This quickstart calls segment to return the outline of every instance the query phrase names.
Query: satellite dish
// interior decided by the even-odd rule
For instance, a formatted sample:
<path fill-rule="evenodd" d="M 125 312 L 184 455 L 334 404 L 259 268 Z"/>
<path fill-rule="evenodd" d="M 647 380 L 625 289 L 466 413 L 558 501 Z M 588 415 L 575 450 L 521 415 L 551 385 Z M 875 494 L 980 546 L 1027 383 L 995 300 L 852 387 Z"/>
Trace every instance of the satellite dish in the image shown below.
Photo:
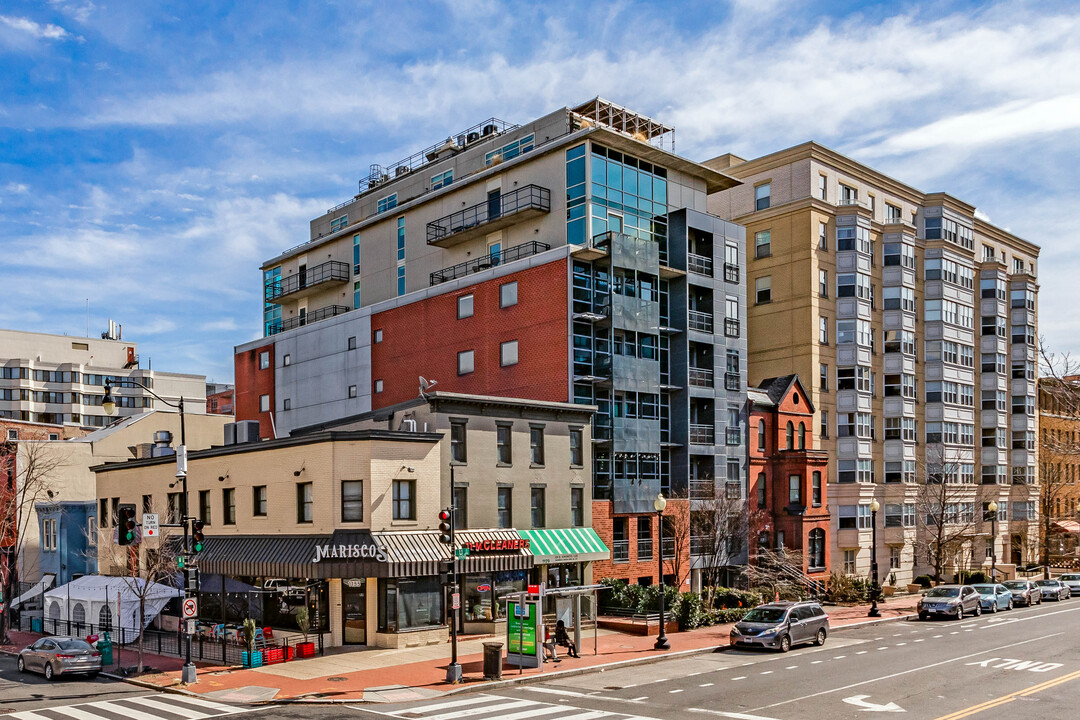
<path fill-rule="evenodd" d="M 438 384 L 438 380 L 429 380 L 423 376 L 419 376 L 419 386 L 420 396 L 426 398 L 426 392 Z"/>

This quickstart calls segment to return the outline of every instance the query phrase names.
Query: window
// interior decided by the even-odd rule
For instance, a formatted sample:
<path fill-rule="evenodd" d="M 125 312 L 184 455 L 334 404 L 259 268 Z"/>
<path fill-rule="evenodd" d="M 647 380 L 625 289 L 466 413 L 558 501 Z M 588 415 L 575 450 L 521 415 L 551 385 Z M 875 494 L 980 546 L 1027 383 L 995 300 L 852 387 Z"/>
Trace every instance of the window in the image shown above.
<path fill-rule="evenodd" d="M 259 369 L 268 369 L 270 365 L 269 351 L 263 351 L 259 353 Z"/>
<path fill-rule="evenodd" d="M 509 160 L 520 155 L 530 152 L 534 149 L 534 135 L 530 134 L 513 141 L 501 147 L 485 154 L 485 165 L 490 165 L 494 163 Z"/>
<path fill-rule="evenodd" d="M 380 327 L 380 329 L 374 330 L 373 336 L 373 343 L 377 344 L 382 342 L 383 338 L 383 331 Z"/>
<path fill-rule="evenodd" d="M 87 538 L 88 546 L 93 547 L 97 546 L 97 540 L 98 532 L 96 526 L 96 519 L 93 515 L 87 516 Z"/>
<path fill-rule="evenodd" d="M 889 222 L 899 222 L 902 218 L 902 209 L 899 207 L 886 202 L 886 220 Z"/>
<path fill-rule="evenodd" d="M 235 499 L 235 488 L 224 488 L 222 491 L 223 517 L 222 521 L 224 525 L 236 525 Z"/>
<path fill-rule="evenodd" d="M 530 427 L 530 441 L 531 463 L 535 465 L 544 465 L 544 427 L 535 425 Z"/>
<path fill-rule="evenodd" d="M 857 506 L 858 508 L 858 525 L 859 529 L 872 529 L 872 516 L 870 504 L 861 504 Z"/>
<path fill-rule="evenodd" d="M 297 483 L 297 523 L 309 523 L 313 522 L 313 483 L 309 482 Z"/>
<path fill-rule="evenodd" d="M 454 489 L 454 494 L 452 503 L 453 521 L 455 529 L 460 530 L 468 528 L 468 487 L 457 484 Z"/>
<path fill-rule="evenodd" d="M 829 387 L 828 379 L 829 375 L 829 368 L 827 364 L 821 363 L 819 370 L 819 389 L 823 391 L 828 391 Z"/>
<path fill-rule="evenodd" d="M 53 519 L 44 519 L 42 522 L 42 551 L 54 551 L 58 548 L 57 527 L 57 521 L 54 517 Z"/>
<path fill-rule="evenodd" d="M 406 273 L 405 266 L 403 265 L 397 268 L 397 295 L 400 296 L 404 295 L 406 291 Z"/>
<path fill-rule="evenodd" d="M 341 521 L 346 522 L 361 522 L 364 518 L 363 495 L 363 480 L 348 480 L 341 483 Z"/>
<path fill-rule="evenodd" d="M 382 213 L 394 208 L 397 206 L 397 194 L 395 193 L 378 200 L 377 203 L 377 213 Z"/>
<path fill-rule="evenodd" d="M 462 421 L 451 421 L 451 458 L 453 462 L 462 464 L 467 463 L 467 453 L 466 422 Z"/>
<path fill-rule="evenodd" d="M 883 264 L 886 266 L 901 266 L 914 270 L 916 266 L 915 259 L 915 251 L 913 246 L 900 242 L 886 242 L 883 247 Z"/>
<path fill-rule="evenodd" d="M 890 570 L 896 570 L 900 568 L 901 562 L 901 556 L 902 546 L 889 546 L 889 566 Z"/>
<path fill-rule="evenodd" d="M 270 399 L 268 394 L 263 394 L 265 395 L 260 395 L 259 402 L 259 412 L 269 412 L 270 408 Z"/>
<path fill-rule="evenodd" d="M 500 344 L 500 366 L 505 367 L 512 366 L 518 364 L 518 340 L 504 342 Z"/>
<path fill-rule="evenodd" d="M 394 480 L 392 490 L 393 520 L 416 520 L 414 496 L 415 497 L 415 480 Z"/>
<path fill-rule="evenodd" d="M 804 423 L 800 421 L 798 428 L 798 450 L 805 450 L 805 438 L 806 428 Z"/>
<path fill-rule="evenodd" d="M 431 189 L 436 190 L 453 183 L 453 168 L 444 172 L 439 173 L 431 177 Z"/>
<path fill-rule="evenodd" d="M 755 188 L 755 211 L 767 209 L 770 207 L 771 197 L 771 183 L 765 183 Z"/>
<path fill-rule="evenodd" d="M 818 181 L 818 197 L 822 200 L 827 200 L 827 193 L 828 179 L 827 175 L 819 174 Z"/>
<path fill-rule="evenodd" d="M 357 348 L 356 336 L 352 336 L 347 339 L 347 350 L 351 351 Z"/>
<path fill-rule="evenodd" d="M 199 493 L 199 518 L 207 525 L 211 525 L 211 515 L 210 492 L 209 490 L 201 490 Z"/>
<path fill-rule="evenodd" d="M 497 502 L 498 524 L 499 528 L 509 528 L 513 527 L 512 516 L 512 487 L 499 487 L 497 494 Z"/>
<path fill-rule="evenodd" d="M 267 515 L 267 485 L 253 486 L 253 515 L 263 517 Z"/>
<path fill-rule="evenodd" d="M 457 352 L 458 375 L 462 375 L 472 373 L 474 370 L 474 351 L 472 350 Z"/>
<path fill-rule="evenodd" d="M 767 504 L 766 489 L 766 482 L 767 482 L 765 473 L 761 472 L 757 475 L 756 488 L 757 504 L 758 508 L 765 508 Z"/>
<path fill-rule="evenodd" d="M 457 318 L 462 319 L 472 317 L 474 313 L 474 308 L 473 304 L 474 296 L 470 294 L 458 296 L 457 305 Z"/>
<path fill-rule="evenodd" d="M 383 392 L 384 387 L 384 383 L 382 379 L 376 379 L 374 382 L 374 393 L 378 394 Z"/>
<path fill-rule="evenodd" d="M 283 366 L 290 366 L 291 364 L 291 354 L 286 353 L 288 354 L 284 354 L 283 359 Z"/>
<path fill-rule="evenodd" d="M 572 487 L 570 491 L 571 509 L 571 527 L 584 527 L 584 490 L 580 487 Z"/>
<path fill-rule="evenodd" d="M 764 453 L 766 450 L 766 424 L 763 419 L 759 419 L 757 430 L 757 447 L 759 452 Z"/>
<path fill-rule="evenodd" d="M 348 388 L 348 398 L 357 398 L 357 385 L 350 385 Z"/>
<path fill-rule="evenodd" d="M 571 428 L 569 432 L 570 442 L 570 463 L 572 467 L 582 467 L 584 463 L 583 460 L 583 429 L 579 428 Z"/>
<path fill-rule="evenodd" d="M 820 471 L 812 471 L 812 503 L 813 507 L 820 507 L 822 504 L 822 476 Z"/>
<path fill-rule="evenodd" d="M 760 277 L 755 280 L 755 300 L 756 304 L 763 304 L 771 302 L 771 276 Z"/>
<path fill-rule="evenodd" d="M 802 497 L 801 476 L 792 474 L 794 475 L 789 475 L 789 504 L 796 505 L 802 505 Z"/>
<path fill-rule="evenodd" d="M 497 464 L 508 466 L 512 464 L 512 426 L 500 423 L 497 427 L 497 433 L 496 437 L 497 445 Z"/>
<path fill-rule="evenodd" d="M 531 526 L 535 528 L 541 528 L 545 526 L 545 488 L 541 487 L 533 487 L 531 490 Z"/>
<path fill-rule="evenodd" d="M 823 298 L 828 298 L 828 271 L 822 268 L 819 272 L 819 296 Z"/>
<path fill-rule="evenodd" d="M 60 437 L 58 433 L 49 433 L 48 436 L 48 440 L 53 441 L 59 440 L 61 438 Z M 217 400 L 215 399 L 213 400 L 214 404 L 216 405 Z"/>
<path fill-rule="evenodd" d="M 109 526 L 108 518 L 109 514 L 108 505 L 108 498 L 101 498 L 99 502 L 99 509 L 98 516 L 100 520 L 100 527 L 105 528 Z M 172 519 L 173 515 L 170 513 L 169 518 L 170 516 L 169 522 L 174 522 Z"/>
<path fill-rule="evenodd" d="M 829 326 L 828 319 L 823 316 L 819 316 L 819 343 L 823 345 L 829 345 Z"/>
<path fill-rule="evenodd" d="M 518 304 L 518 284 L 515 280 L 514 282 L 506 283 L 500 286 L 500 308 L 506 308 Z"/>
<path fill-rule="evenodd" d="M 771 231 L 760 231 L 755 233 L 755 258 L 763 258 L 771 256 Z"/>
<path fill-rule="evenodd" d="M 819 226 L 818 249 L 823 250 L 828 250 L 828 224 L 824 222 L 819 222 Z"/>
<path fill-rule="evenodd" d="M 142 511 L 144 514 L 153 512 L 153 500 L 152 495 L 144 494 L 142 497 Z"/>
<path fill-rule="evenodd" d="M 361 264 L 361 252 L 360 235 L 356 233 L 353 237 L 353 275 L 360 276 Z"/>
<path fill-rule="evenodd" d="M 814 569 L 821 569 L 825 568 L 825 533 L 823 529 L 819 528 L 815 528 L 810 531 L 808 535 L 808 567 Z"/>
<path fill-rule="evenodd" d="M 828 411 L 822 409 L 821 413 L 820 426 L 820 437 L 827 439 L 829 436 Z"/>
<path fill-rule="evenodd" d="M 790 450 L 794 449 L 794 426 L 792 422 L 788 421 L 786 425 L 786 449 Z"/>
<path fill-rule="evenodd" d="M 183 515 L 186 514 L 183 499 L 183 494 L 179 492 L 167 494 L 167 512 L 168 522 L 175 524 L 180 523 Z M 102 517 L 103 522 L 102 526 L 105 527 L 104 523 L 105 517 L 103 512 Z M 102 509 L 104 510 L 104 500 Z"/>
<path fill-rule="evenodd" d="M 348 218 L 347 214 L 332 220 L 330 226 L 330 232 L 334 233 L 342 229 L 347 226 L 348 222 Z"/>
<path fill-rule="evenodd" d="M 858 192 L 856 188 L 840 183 L 840 205 L 852 205 L 858 203 Z"/>
<path fill-rule="evenodd" d="M 857 506 L 853 505 L 840 505 L 838 508 L 838 529 L 857 529 L 858 525 L 857 514 Z"/>

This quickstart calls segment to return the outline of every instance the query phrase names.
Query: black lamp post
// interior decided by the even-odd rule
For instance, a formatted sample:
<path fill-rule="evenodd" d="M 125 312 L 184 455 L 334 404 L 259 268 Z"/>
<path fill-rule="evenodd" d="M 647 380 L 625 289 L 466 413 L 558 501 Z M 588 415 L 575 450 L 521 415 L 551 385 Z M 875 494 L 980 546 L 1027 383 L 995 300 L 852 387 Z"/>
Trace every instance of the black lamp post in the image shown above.
<path fill-rule="evenodd" d="M 879 577 L 877 554 L 877 513 L 880 508 L 879 502 L 875 498 L 870 504 L 872 519 L 872 547 L 871 568 L 872 582 L 870 591 L 871 595 L 872 604 L 867 617 L 880 617 L 880 612 L 878 605 L 878 597 L 880 592 Z"/>
<path fill-rule="evenodd" d="M 658 517 L 658 536 L 659 546 L 657 554 L 658 558 L 658 579 L 660 587 L 660 624 L 658 636 L 653 649 L 666 650 L 670 648 L 666 634 L 665 609 L 665 587 L 663 577 L 663 543 L 662 514 L 668 503 L 660 492 L 653 503 Z"/>
<path fill-rule="evenodd" d="M 987 510 L 991 516 L 991 558 L 992 562 L 991 571 L 991 582 L 996 584 L 996 541 L 997 537 L 996 526 L 996 521 L 998 506 L 997 502 L 993 500 L 987 505 Z"/>
<path fill-rule="evenodd" d="M 116 403 L 112 395 L 112 385 L 141 388 L 166 405 L 178 409 L 181 435 L 180 446 L 177 451 L 178 465 L 177 477 L 182 482 L 182 514 L 181 523 L 184 533 L 184 589 L 185 597 L 189 597 L 191 592 L 187 562 L 191 550 L 190 539 L 190 521 L 195 519 L 188 515 L 188 494 L 186 464 L 186 432 L 183 396 L 175 403 L 163 398 L 141 382 L 132 378 L 112 378 L 105 381 L 102 407 L 106 415 L 114 415 L 116 411 Z M 189 684 L 197 682 L 196 669 L 191 659 L 191 636 L 185 629 L 185 663 L 182 668 L 182 683 Z"/>

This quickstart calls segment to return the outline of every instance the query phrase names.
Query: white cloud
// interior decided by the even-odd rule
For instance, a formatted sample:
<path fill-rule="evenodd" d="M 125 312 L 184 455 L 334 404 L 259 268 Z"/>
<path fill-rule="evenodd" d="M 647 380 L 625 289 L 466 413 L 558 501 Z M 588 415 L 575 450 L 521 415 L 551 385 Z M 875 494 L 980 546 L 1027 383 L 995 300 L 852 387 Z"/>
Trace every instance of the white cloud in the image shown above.
<path fill-rule="evenodd" d="M 62 27 L 51 23 L 41 24 L 28 18 L 3 15 L 0 15 L 0 23 L 16 31 L 27 34 L 36 39 L 63 40 L 75 37 Z"/>

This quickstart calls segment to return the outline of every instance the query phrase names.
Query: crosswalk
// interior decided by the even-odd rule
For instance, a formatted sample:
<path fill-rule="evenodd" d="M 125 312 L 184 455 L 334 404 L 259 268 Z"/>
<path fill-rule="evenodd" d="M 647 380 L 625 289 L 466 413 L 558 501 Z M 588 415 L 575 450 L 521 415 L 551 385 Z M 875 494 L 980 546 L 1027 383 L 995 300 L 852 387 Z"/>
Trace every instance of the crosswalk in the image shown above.
<path fill-rule="evenodd" d="M 482 694 L 478 694 L 456 699 L 423 704 L 413 704 L 408 707 L 380 713 L 398 718 L 413 720 L 529 720 L 536 718 L 544 720 L 654 720 L 641 716 L 587 709 L 514 698 Z"/>
<path fill-rule="evenodd" d="M 186 695 L 158 694 L 60 706 L 15 712 L 3 717 L 18 720 L 197 720 L 245 712 L 253 708 L 232 706 Z"/>

